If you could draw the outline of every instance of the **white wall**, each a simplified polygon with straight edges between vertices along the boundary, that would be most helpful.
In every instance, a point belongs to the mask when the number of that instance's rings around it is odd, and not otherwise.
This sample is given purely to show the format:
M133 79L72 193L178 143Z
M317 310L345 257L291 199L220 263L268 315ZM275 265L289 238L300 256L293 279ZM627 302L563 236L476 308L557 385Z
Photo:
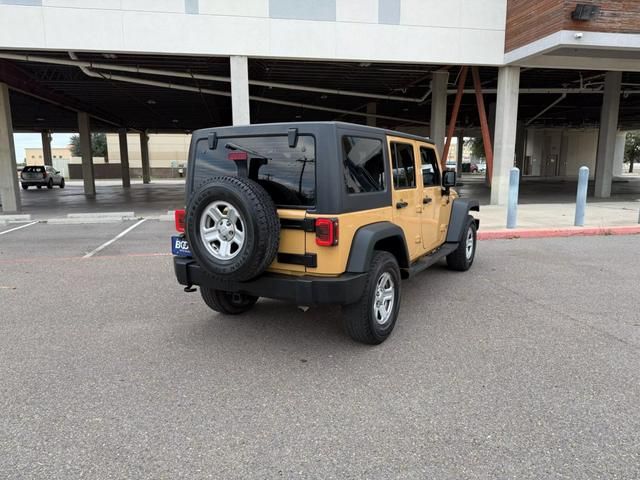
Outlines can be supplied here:
M531 176L540 176L544 173L545 137L554 139L557 146L555 153L560 153L560 177L577 178L579 167L586 166L590 168L590 178L594 177L598 138L598 128L578 129L551 129L527 128L527 142L525 148L525 155L531 156L532 162ZM562 140L558 139L561 134Z
M169 168L173 166L178 166L187 162L189 148L191 136L183 134L149 134L149 154L150 166L153 168ZM127 138L130 168L142 168L141 158L140 137L138 134L128 134ZM119 136L116 134L106 134L107 146L110 163L120 163L120 155Z
M314 9L294 13L311 19L293 19L273 18L275 4L296 7L297 0L154 0L5 0L0 7L0 49L77 50L208 55L233 55L365 61L398 61L431 63L499 65L503 63L506 0L396 0L399 11L396 18L388 17L379 7L384 0L329 0L335 20L314 20ZM187 14L187 5L196 5L198 14ZM14 3L30 4L42 6L11 5Z

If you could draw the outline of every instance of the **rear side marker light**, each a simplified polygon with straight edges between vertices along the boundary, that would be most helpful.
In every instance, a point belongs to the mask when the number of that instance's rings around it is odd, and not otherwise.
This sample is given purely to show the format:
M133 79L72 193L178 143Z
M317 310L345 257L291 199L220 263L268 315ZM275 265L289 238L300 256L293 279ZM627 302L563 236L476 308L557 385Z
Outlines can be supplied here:
M338 244L338 235L339 231L337 219L323 218L317 218L315 221L316 243L319 246L334 246Z
M175 210L174 215L176 232L183 233L185 232L185 218L186 214L185 210Z

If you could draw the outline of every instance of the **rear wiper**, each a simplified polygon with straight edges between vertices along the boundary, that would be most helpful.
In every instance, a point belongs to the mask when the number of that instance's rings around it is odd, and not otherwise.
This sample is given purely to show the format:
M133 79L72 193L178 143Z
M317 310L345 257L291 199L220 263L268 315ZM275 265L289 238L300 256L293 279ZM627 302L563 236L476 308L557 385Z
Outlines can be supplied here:
M262 159L267 161L270 159L269 158L259 153L247 148L238 145L230 142L225 144L225 148L232 150L237 150L245 152L250 155L253 157L251 158L257 158Z

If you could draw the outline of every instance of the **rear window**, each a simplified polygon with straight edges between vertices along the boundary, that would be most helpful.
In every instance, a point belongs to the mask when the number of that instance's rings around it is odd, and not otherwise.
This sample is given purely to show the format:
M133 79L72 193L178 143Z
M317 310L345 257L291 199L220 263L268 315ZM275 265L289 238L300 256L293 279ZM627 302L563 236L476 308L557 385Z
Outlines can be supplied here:
M45 167L43 166L27 166L23 168L23 172L33 172L40 173L45 171Z
M287 135L279 136L241 137L219 138L216 150L208 149L208 141L204 139L198 141L197 146L193 186L197 187L209 178L218 175L237 175L237 162L229 159L229 153L236 157L242 152L246 153L249 177L261 185L270 195L277 206L298 208L316 206L315 139L309 135L299 135L295 147L290 147Z

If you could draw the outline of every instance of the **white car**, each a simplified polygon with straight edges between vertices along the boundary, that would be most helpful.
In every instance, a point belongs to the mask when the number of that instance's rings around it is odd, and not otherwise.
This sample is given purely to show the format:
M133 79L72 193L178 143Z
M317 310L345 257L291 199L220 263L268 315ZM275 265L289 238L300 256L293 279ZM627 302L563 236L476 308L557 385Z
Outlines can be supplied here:
M25 166L22 171L20 177L21 187L26 190L31 186L35 186L39 189L44 186L51 190L55 184L56 185L63 189L65 185L65 178L56 170L50 166Z

